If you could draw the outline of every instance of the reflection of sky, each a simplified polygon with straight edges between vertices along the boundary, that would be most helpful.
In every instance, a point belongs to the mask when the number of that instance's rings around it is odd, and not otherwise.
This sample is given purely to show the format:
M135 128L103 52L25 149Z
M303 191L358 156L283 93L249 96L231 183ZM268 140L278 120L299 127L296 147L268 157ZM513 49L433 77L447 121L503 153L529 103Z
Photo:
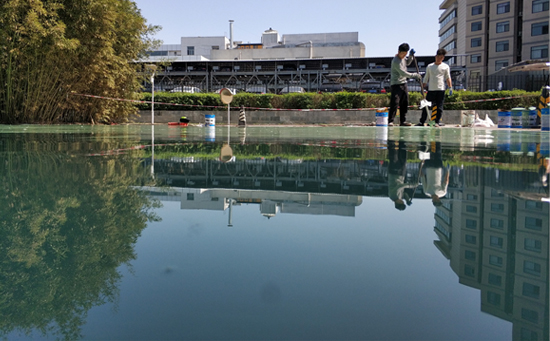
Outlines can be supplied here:
M233 206L233 228L227 228L228 211L180 210L180 202L164 202L164 207L157 211L163 221L150 224L136 244L137 260L133 262L131 273L124 267L117 308L107 305L91 309L83 332L85 339L124 340L231 339L365 339L502 340L511 339L511 323L480 312L480 291L459 284L457 275L450 269L449 262L434 246L434 208L429 200L417 200L403 212L397 211L389 199L364 197L354 217L280 214L269 220L262 216L257 205Z

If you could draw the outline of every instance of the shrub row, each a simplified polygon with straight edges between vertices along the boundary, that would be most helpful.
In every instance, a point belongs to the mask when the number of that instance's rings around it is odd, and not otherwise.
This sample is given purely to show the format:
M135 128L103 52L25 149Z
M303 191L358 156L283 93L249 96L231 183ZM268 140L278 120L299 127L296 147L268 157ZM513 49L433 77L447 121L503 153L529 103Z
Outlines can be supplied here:
M281 95L269 94L259 94L239 93L235 95L231 104L232 107L263 108L298 109L351 109L389 107L390 94L378 94L347 92L339 92L337 93L294 93ZM511 91L483 92L455 91L452 96L446 96L445 103L445 110L485 110L508 109L515 107L528 107L537 105L540 93L521 90ZM222 103L218 94L212 93L201 93L197 94L157 92L155 96L155 102L177 104L173 105L155 104L155 110L188 110L199 111L225 110L226 106ZM410 105L419 103L423 96L418 92L410 92ZM150 110L150 103L140 103L136 106L141 110ZM140 96L142 101L151 101L151 93L144 93ZM517 97L512 99L476 102L467 101L506 98L508 97Z

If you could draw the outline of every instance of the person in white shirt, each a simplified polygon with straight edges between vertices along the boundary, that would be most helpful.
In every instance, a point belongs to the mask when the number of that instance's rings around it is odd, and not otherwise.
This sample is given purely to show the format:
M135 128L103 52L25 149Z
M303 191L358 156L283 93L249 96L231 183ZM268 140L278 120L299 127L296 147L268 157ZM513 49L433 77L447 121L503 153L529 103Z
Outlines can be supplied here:
M424 194L432 199L432 204L437 207L442 205L441 199L446 195L449 182L449 169L443 165L442 155L441 142L431 142L429 148L430 154L430 158L424 161L424 164L420 172L421 174L423 190ZM427 149L427 143L423 142L422 145L422 149Z
M447 53L445 49L438 49L435 58L435 62L428 65L423 81L424 87L428 89L428 93L426 99L432 103L432 108L431 119L435 121L435 126L438 127L444 125L440 121L442 116L445 93L445 84L450 88L449 94L452 95L452 82L450 74L450 68L448 64L443 63L446 53ZM424 126L427 119L427 108L422 111L420 122L416 126Z

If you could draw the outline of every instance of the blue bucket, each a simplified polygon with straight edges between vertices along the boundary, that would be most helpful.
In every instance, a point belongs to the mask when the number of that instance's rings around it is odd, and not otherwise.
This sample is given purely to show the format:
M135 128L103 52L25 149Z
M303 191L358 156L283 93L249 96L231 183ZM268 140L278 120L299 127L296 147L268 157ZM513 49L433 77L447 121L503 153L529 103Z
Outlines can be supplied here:
M215 115L211 114L206 114L205 117L205 126L207 127L211 127L215 126Z
M511 112L509 111L499 111L498 114L498 128L511 128Z

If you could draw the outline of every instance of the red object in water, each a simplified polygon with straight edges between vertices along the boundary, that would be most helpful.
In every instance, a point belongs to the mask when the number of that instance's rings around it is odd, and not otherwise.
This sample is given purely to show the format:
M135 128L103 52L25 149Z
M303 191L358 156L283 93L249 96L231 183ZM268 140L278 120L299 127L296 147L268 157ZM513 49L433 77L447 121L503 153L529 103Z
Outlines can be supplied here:
M188 123L178 122L168 122L168 125L173 126L188 126Z

